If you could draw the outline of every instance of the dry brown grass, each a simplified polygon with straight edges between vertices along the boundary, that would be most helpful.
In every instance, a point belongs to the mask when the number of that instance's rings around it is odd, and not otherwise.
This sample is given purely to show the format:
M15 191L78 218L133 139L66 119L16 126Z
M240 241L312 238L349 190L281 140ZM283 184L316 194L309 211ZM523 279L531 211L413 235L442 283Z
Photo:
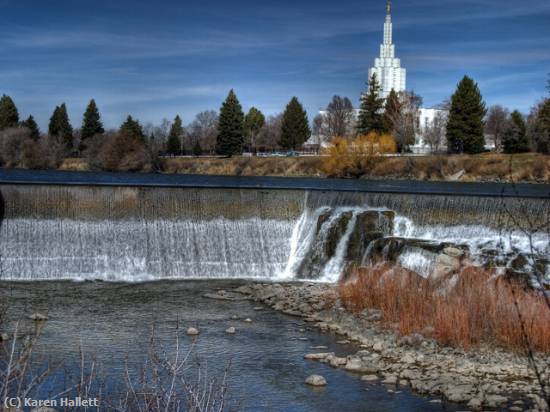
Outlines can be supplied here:
M424 279L412 273L386 267L353 269L348 281L341 283L338 288L338 292L344 306L354 312L359 312L367 308L382 310L384 325L395 327L401 335L431 330L430 336L443 344L469 349L485 343L520 352L525 350L526 346L518 314L518 309L524 321L527 336L531 345L534 350L546 353L550 352L550 313L542 297L533 292L527 292L518 285L492 276L487 272L474 267L464 268L455 287L443 295L439 290Z
M319 167L319 157L271 157L267 158L261 157L247 157L213 158L165 158L162 162L162 172L169 173L200 174L223 175L250 176L322 176Z
M464 169L464 173L460 181L512 181L518 182L522 181L546 183L550 182L550 156L531 154L514 155L510 164L510 155L496 154L483 154L474 156L452 156L382 157L376 156L376 160L365 166L362 172L356 173L353 177L372 178L427 180L437 181L444 180ZM329 176L323 170L324 157L318 156L309 157L244 157L222 158L211 157L189 158L161 158L161 171L165 173L256 176L290 176L316 177ZM69 158L64 160L59 169L66 170L89 170L86 159Z

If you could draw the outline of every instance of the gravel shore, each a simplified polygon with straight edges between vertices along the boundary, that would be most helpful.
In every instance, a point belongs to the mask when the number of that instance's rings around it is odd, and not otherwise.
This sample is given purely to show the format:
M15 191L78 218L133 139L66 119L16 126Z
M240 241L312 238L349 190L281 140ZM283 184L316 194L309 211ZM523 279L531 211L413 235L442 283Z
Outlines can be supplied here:
M389 386L409 386L417 393L444 398L452 402L463 403L471 410L549 411L538 380L525 355L511 353L493 348L484 347L468 351L443 346L419 333L408 336L399 336L391 329L383 328L381 312L376 310L366 310L357 315L350 313L341 306L337 297L334 285L314 283L251 283L233 290L248 298L290 315L302 317L323 332L332 333L357 345L358 353L344 358L338 357L333 353L313 353L303 354L307 360L322 362L356 373L365 382L379 381ZM538 356L536 362L545 382L549 381L550 367L550 358Z

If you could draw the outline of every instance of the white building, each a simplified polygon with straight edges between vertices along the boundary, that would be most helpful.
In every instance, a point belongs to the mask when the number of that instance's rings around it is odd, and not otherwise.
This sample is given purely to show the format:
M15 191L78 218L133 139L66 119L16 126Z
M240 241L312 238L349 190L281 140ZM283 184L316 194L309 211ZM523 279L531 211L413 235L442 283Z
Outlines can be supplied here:
M369 79L375 74L381 86L381 97L386 98L392 89L397 92L406 91L406 69L401 68L401 64L400 59L395 57L395 46L392 39L392 32L393 30L391 16L391 1L387 0L386 15L384 26L384 32L383 43L380 47L380 57L376 58L374 65L369 71Z

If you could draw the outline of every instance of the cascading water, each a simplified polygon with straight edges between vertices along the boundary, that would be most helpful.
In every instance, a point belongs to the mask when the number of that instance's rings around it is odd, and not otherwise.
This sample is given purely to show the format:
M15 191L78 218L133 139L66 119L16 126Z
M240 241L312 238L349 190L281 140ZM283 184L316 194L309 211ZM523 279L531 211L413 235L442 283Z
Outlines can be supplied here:
M529 253L531 245L549 255L548 232L535 233L530 242L524 234L510 229L510 223L502 218L508 213L537 222L546 222L550 206L545 199L504 199L440 196L365 193L310 192L299 190L272 190L133 188L0 185L5 202L5 218L0 228L0 259L2 279L21 280L65 279L103 279L117 281L134 281L176 278L249 278L279 280L311 279L321 281L336 281L348 262L365 263L378 247L388 249L387 241L391 238L419 239L426 242L447 242L466 245L476 255L498 248L506 254ZM429 271L436 253L427 248L408 247L397 257L402 265L420 273Z

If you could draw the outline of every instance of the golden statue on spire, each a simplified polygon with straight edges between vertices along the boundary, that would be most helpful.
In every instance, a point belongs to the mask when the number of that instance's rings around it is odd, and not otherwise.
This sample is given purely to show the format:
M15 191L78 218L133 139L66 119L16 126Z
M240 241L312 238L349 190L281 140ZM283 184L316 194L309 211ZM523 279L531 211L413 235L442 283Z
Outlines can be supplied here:
M391 13L391 0L387 0L386 11L387 11L387 15L390 15Z

